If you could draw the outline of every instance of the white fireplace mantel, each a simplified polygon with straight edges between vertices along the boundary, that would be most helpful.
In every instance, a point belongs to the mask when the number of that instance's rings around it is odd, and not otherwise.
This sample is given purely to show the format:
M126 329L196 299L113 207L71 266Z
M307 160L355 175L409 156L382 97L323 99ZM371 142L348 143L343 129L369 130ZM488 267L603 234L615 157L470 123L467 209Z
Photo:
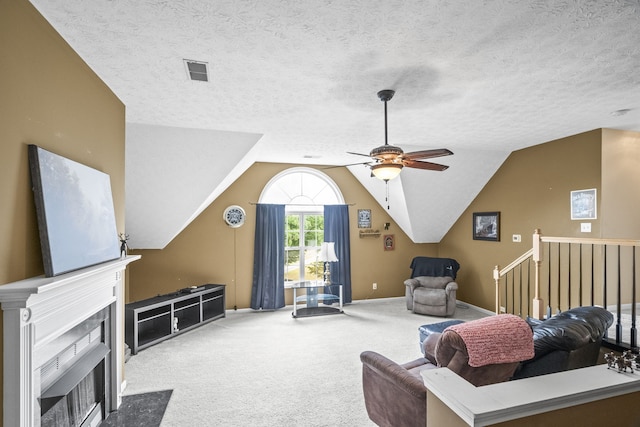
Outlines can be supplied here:
M3 402L5 426L38 427L40 418L38 400L40 393L40 381L39 368L46 360L41 350L64 333L97 312L107 307L111 309L112 340L111 375L111 410L116 410L121 401L123 374L124 317L123 276L128 264L139 259L139 255L125 257L54 277L39 277L22 280L0 286L0 301L3 311L4 377Z

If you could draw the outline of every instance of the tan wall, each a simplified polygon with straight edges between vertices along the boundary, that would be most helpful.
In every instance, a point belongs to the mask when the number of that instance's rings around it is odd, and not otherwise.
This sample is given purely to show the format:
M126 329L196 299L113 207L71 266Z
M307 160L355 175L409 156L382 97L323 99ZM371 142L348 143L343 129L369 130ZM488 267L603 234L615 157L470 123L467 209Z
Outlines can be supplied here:
M459 284L458 298L474 305L491 310L495 308L495 287L492 277L492 270L495 265L505 266L531 248L533 229L540 228L544 234L552 236L585 237L600 237L600 219L592 221L592 233L580 233L580 221L571 221L570 216L570 191L583 189L596 188L600 198L601 152L601 130L592 131L513 152L457 221L439 245L439 256L455 258L461 265L457 280ZM472 240L472 213L498 210L501 214L500 242ZM512 234L521 234L523 243L512 243Z
M550 426L554 425L565 426L571 425L576 426L621 426L636 427L640 425L640 410L637 404L640 394L636 392L562 409L508 422L494 424L495 427L527 427Z
M495 424L490 425L497 427L527 427L572 425L577 426L625 426L634 427L640 425L640 411L637 404L640 393L636 392L566 408ZM462 419L430 392L427 391L427 427L438 427L442 426L453 427L462 427L468 425Z
M50 26L28 1L24 0L0 1L0 107L0 237L0 284L7 283L44 274L34 205L30 182L27 153L27 144L34 144L100 170L110 175L116 212L118 230L124 231L124 159L125 107L109 89Z
M271 178L283 170L300 165L257 163L250 168L164 249L133 251L142 254L142 260L130 265L130 300L135 301L159 294L167 293L188 286L206 283L218 283L227 284L227 308L247 308L250 304L252 280L255 220L255 206L250 202L257 202L264 187ZM322 170L336 182L350 208L352 284L352 295L354 300L361 299L404 295L403 281L410 275L409 263L414 256L437 256L436 244L414 244L391 219L386 212L345 168ZM395 251L383 251L382 237L359 238L357 224L357 209L372 209L372 226L383 231L383 223L392 223L387 233L395 235ZM247 221L243 227L236 229L229 228L222 220L223 209L232 204L241 205L247 213ZM292 294L286 293L286 304L292 303ZM372 282L377 282L379 290L372 292Z
M609 238L640 239L640 224L635 213L640 212L640 164L640 133L608 129L604 129L602 140L602 206L601 210L602 226L602 237Z

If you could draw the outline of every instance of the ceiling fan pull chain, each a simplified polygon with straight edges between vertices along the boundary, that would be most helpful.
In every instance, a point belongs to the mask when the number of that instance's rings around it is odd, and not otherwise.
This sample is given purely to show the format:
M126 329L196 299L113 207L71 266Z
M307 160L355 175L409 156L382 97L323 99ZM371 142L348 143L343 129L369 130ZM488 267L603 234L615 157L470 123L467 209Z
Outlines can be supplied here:
M388 180L385 180L386 190L386 197L385 199L387 203L387 207L388 211L390 209L389 204L389 193Z

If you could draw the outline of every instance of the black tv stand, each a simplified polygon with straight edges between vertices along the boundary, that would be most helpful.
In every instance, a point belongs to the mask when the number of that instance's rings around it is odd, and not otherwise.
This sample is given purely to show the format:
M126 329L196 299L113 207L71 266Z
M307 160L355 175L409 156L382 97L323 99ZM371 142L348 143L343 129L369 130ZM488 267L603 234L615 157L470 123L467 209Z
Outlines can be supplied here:
M225 317L225 285L213 284L208 284L201 287L186 289L197 289L197 291L188 293L178 292L162 295L125 305L125 341L130 348L134 356L138 351L211 321Z

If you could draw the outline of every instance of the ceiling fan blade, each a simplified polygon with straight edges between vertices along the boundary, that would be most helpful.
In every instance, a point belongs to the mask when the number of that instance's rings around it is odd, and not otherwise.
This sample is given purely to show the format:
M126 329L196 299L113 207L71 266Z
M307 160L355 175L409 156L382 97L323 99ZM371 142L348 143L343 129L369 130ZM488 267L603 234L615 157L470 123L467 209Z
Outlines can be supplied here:
M449 166L428 162L419 161L415 160L410 160L404 159L403 162L404 166L414 168L427 170L438 171L443 171L449 168Z
M342 165L338 165L328 166L321 169L329 169L341 167L345 167L359 165L365 165L370 166L370 161L366 162L361 162L348 164Z
M346 152L349 154L361 156L370 157L368 154L357 153L353 152Z
M413 160L418 159L423 159L437 157L452 155L454 153L449 150L444 148L442 149L435 149L418 151L406 153L402 155L403 159Z

